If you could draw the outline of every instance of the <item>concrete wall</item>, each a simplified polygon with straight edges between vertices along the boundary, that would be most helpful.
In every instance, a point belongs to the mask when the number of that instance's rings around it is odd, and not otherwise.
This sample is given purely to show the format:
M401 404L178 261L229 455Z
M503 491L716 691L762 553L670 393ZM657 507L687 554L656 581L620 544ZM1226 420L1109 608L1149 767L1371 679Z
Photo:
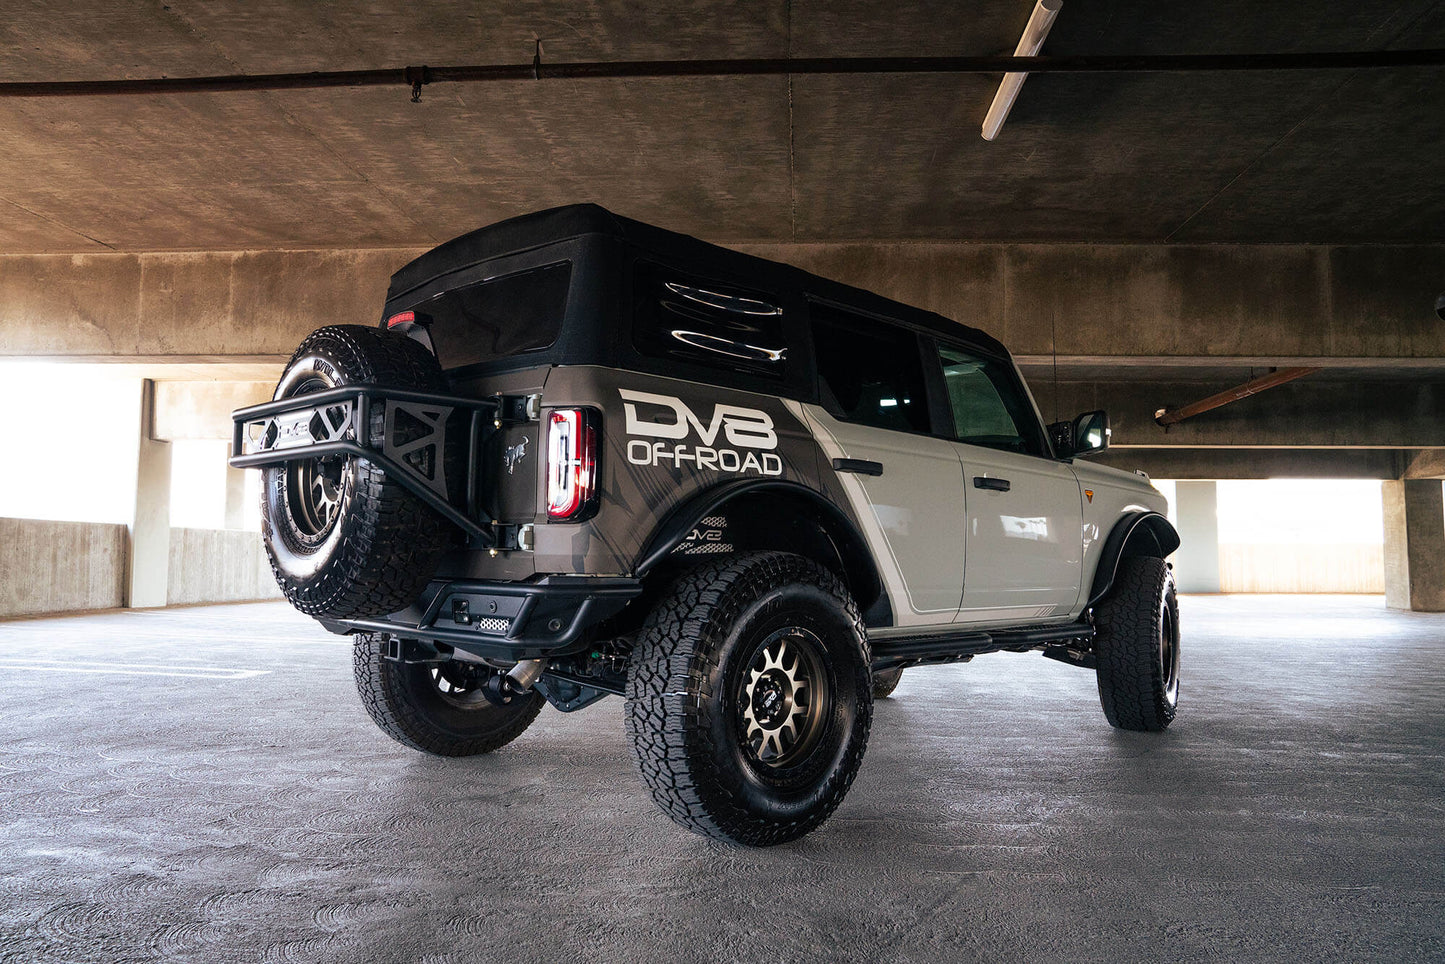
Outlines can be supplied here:
M274 379L266 382L217 381L202 382L177 380L158 381L155 387L155 412L153 435L155 439L170 441L191 439L230 440L232 436L231 412L236 409L272 400L276 383Z
M0 617L55 612L113 608L121 606L125 579L127 530L121 525L0 518Z
M1382 544L1299 544L1279 545L1247 543L1220 543L1219 551L1220 591L1227 593L1344 593L1383 594L1385 590L1383 548Z
M170 554L167 601L171 604L241 601L280 598L280 593L270 569L259 533L239 530L210 530L175 528L170 532Z

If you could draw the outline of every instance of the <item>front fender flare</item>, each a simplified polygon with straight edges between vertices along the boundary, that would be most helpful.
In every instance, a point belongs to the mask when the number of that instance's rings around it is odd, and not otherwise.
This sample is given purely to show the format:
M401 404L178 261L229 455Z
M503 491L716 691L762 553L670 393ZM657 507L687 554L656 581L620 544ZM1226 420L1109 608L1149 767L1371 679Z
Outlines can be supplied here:
M1181 540L1176 530L1164 515L1153 511L1137 511L1123 516L1115 525L1104 542L1086 608L1094 605L1107 594L1113 586L1120 560L1128 555L1145 555L1165 558L1179 547Z

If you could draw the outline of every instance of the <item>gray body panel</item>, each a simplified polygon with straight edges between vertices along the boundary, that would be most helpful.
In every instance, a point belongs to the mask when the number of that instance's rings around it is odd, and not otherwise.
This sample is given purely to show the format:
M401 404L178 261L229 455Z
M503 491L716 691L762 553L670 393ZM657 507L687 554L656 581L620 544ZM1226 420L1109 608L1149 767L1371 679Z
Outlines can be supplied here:
M840 421L818 406L792 405L817 435L829 473L834 457L877 461L884 467L881 475L869 476L851 473L834 473L881 571L897 625L919 627L950 625L956 616L963 593L965 540L962 477L953 444L944 440Z
M962 464L967 508L967 559L962 607L957 622L974 623L1004 620L1034 621L1073 612L1081 590L1082 520L1079 485L1068 464L1032 456L957 443L955 449ZM972 482L976 478L1004 480L1011 486L1006 492L979 487Z

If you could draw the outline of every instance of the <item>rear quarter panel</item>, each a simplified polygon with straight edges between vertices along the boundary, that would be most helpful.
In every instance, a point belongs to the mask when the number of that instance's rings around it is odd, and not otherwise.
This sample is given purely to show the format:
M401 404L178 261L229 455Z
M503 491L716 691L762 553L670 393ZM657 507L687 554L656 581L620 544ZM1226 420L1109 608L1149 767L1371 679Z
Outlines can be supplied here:
M602 413L602 442L598 512L593 519L579 524L549 523L545 516L545 496L539 497L535 533L535 567L538 572L628 575L653 533L674 509L718 483L749 478L790 480L818 491L818 448L810 433L779 398L664 377L590 366L552 368L543 393L543 415L550 408L591 407ZM538 481L543 488L544 440L539 448Z

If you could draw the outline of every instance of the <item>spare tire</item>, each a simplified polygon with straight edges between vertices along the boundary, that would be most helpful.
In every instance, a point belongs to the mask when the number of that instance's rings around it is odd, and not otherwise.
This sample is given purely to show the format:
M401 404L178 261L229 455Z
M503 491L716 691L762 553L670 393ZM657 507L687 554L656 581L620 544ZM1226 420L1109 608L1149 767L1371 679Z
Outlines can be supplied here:
M293 461L262 470L262 536L276 580L286 598L301 612L320 618L350 619L391 614L413 603L436 571L440 554L455 537L442 518L369 459L343 455ZM383 329L351 325L322 327L304 340L285 369L273 397L278 400L352 384L374 384L397 389L442 392L447 385L436 358L419 342ZM371 437L380 438L385 420L384 405L371 406Z

